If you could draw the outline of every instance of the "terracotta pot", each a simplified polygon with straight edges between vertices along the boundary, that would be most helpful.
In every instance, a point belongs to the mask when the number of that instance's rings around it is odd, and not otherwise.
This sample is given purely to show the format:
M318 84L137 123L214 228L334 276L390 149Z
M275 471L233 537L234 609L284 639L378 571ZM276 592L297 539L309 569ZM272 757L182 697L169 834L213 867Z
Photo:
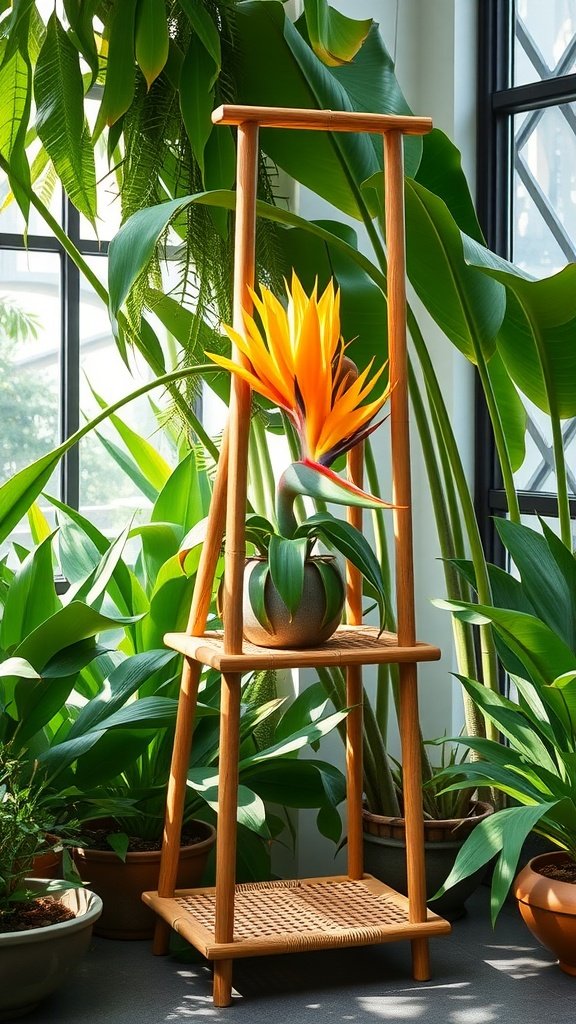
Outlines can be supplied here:
M67 978L89 946L93 926L102 911L102 902L96 894L86 889L69 889L58 894L58 898L77 915L73 919L44 927L11 933L0 933L0 1020L12 1020L33 1010L39 1002L56 990ZM39 887L40 879L27 879L27 885L31 888Z
M32 864L31 875L38 878L60 878L62 874L62 854L61 850L55 851L51 847L59 842L59 837L48 833L45 837L47 849L34 857Z
M124 863L113 850L94 850L87 848L79 848L74 851L74 858L80 875L103 900L103 912L94 934L107 938L127 940L151 938L154 930L155 916L141 901L142 891L157 890L161 851L141 852L129 852ZM205 838L195 844L181 847L177 883L177 888L193 888L199 885L210 852L215 842L215 829L209 824L198 821L193 824L205 832Z
M330 555L307 559L304 569L304 584L302 598L299 608L291 618L269 575L265 585L265 603L267 615L271 625L270 632L259 623L252 609L249 598L249 583L251 575L257 565L266 560L261 557L247 558L244 576L243 607L244 638L256 646L286 649L314 647L325 642L335 631L341 620L345 597L345 588L336 559ZM334 586L340 586L341 595L337 613L325 624L326 601L322 579L315 564L319 561L326 565L334 575Z
M572 862L570 857L566 852L559 851L540 855L530 860L517 877L514 884L514 891L522 918L534 936L558 958L560 968L566 973L576 977L576 884L547 877L540 873L540 868L550 864L560 865Z
M401 893L407 894L406 862L405 819L372 814L365 808L363 812L365 870ZM471 806L472 814L465 818L436 821L424 820L426 879L426 885L428 900L439 889L446 879L465 840L478 823L492 814L494 809L489 803L473 802ZM432 902L429 907L436 913L450 921L459 919L466 914L465 902L482 881L485 871L485 867L449 890L439 899Z

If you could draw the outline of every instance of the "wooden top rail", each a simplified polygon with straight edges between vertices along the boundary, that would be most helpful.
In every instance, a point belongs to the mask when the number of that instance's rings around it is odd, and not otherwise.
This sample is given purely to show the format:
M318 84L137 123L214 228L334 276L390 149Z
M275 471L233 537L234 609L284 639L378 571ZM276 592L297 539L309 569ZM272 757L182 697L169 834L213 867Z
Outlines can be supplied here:
M239 105L222 105L212 112L212 123L232 125L255 123L264 128L284 128L308 130L323 130L343 132L363 132L381 134L396 130L407 135L423 135L431 131L433 126L432 118L426 117L403 116L326 110Z

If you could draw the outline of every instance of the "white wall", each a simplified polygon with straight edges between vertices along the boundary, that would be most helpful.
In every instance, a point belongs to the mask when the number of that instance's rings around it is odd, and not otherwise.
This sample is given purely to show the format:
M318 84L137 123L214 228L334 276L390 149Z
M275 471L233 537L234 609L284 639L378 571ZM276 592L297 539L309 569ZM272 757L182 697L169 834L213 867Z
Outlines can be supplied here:
M386 46L396 58L397 75L413 113L431 115L436 126L444 130L462 151L464 168L470 182L474 182L475 152L476 24L477 0L331 0L336 7L355 18L373 17L379 24ZM414 538L418 636L440 646L444 653L440 663L420 667L421 722L425 738L458 732L462 723L461 698L458 684L451 679L454 664L450 616L432 606L431 599L444 595L444 581L424 467L415 429L412 433ZM474 397L472 369L447 340L415 300L414 305L433 359L467 471L472 474ZM333 846L318 839L312 815L302 813L298 868L301 876L334 870ZM332 215L333 209L306 189L297 189L298 212L310 219ZM341 744L336 736L323 744L323 755L334 761L341 759ZM384 466L389 460L385 431L381 431L378 454ZM367 253L370 247L357 222L352 222ZM391 750L398 752L397 739L394 733L390 738Z

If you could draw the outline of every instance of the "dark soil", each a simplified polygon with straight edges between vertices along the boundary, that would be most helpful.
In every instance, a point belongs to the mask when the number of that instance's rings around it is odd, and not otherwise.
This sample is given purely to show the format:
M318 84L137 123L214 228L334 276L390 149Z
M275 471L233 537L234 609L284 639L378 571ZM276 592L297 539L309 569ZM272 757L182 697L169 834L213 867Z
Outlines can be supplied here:
M576 884L576 862L570 862L562 864L556 864L552 863L546 864L538 868L538 873L546 877L559 881Z
M72 919L76 916L73 911L66 907L58 900L52 897L41 897L27 903L15 903L12 910L0 914L0 932L13 933L56 924Z
M84 835L87 841L86 847L93 850L111 851L111 847L107 840L107 836L120 829L108 828L84 830ZM137 837L129 837L128 852L156 852L162 849L162 837L154 839L145 839ZM196 828L190 824L181 834L181 846L190 846L198 844L208 838L208 832L200 826Z

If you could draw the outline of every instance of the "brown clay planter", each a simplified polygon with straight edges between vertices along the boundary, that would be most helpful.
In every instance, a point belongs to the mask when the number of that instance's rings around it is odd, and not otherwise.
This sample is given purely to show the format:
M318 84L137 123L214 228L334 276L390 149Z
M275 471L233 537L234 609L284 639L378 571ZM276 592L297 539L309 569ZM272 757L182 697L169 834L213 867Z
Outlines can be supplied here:
M157 890L161 851L127 853L125 863L113 851L79 848L74 851L75 863L82 878L103 900L103 913L94 930L101 937L126 940L151 938L154 930L155 916L141 901L142 891ZM177 883L177 888L193 888L199 884L210 852L215 842L215 829L209 824L197 821L194 825L205 830L206 838L192 845L181 847Z
M34 857L30 874L36 878L62 878L62 852L48 848L45 852L41 852ZM48 833L45 838L49 847L58 842L58 837Z
M407 894L406 862L405 819L373 814L365 808L363 812L364 846L364 858L365 870L400 892ZM478 823L494 813L491 804L480 802L473 802L471 815L465 818L436 821L424 820L426 879L427 896L429 900L445 881L465 840ZM482 881L485 871L485 867L449 890L439 899L429 904L433 911L451 921L457 920L466 914L465 902Z
M576 884L547 877L540 873L540 867L551 864L564 864L572 861L568 854L561 851L539 855L532 859L515 879L514 891L522 918L534 936L558 958L560 968L566 973L576 977Z

